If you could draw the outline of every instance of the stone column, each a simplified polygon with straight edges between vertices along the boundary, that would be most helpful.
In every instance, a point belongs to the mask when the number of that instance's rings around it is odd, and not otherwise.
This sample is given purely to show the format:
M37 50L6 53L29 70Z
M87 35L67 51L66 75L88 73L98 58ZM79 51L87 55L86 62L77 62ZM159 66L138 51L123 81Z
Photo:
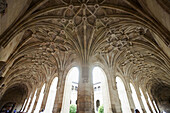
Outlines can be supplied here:
M141 98L141 94L138 87L134 86L134 87L136 91L137 95L141 108L143 112L143 113L147 113L146 112L143 102Z
M80 69L79 83L78 87L79 85L78 90L77 109L78 113L94 113L94 107L93 100L94 102L93 97L94 99L93 95L94 97L93 92L93 87L92 74L92 70L91 66L87 63L83 64L81 64Z
M110 73L111 74L107 75L109 92L110 96L111 108L112 113L121 113L122 112L121 109L121 105L120 100L118 94L118 92L116 84L116 78L113 74L113 76L109 76L112 74Z
M132 113L134 113L135 106L132 96L132 92L130 86L130 80L129 76L126 76L125 79L126 81L125 88L127 91L126 90L127 94L127 95L130 106Z
M50 85L52 84L48 83L45 85L44 94L44 95L41 106L40 111L43 109L45 110L45 108L48 96L50 87Z
M32 113L33 113L37 105L38 100L40 95L41 89L43 87L41 87L37 89L36 97L33 108L31 112Z
M27 109L26 111L27 113L30 107L35 93L36 89L37 88L35 88L31 97L31 99Z
M57 87L56 96L53 109L53 113L60 113L62 109L62 104L63 100L64 96L63 98L64 92L65 82L66 76L65 78L64 72L61 71L59 74Z

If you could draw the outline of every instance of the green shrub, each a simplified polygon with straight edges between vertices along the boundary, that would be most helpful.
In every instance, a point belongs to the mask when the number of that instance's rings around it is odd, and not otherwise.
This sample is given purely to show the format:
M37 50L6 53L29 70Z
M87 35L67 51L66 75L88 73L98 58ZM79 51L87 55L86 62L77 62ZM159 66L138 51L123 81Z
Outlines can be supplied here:
M70 108L69 113L76 113L77 109L76 105L70 105Z
M98 111L98 113L104 113L104 107L103 106L99 106Z

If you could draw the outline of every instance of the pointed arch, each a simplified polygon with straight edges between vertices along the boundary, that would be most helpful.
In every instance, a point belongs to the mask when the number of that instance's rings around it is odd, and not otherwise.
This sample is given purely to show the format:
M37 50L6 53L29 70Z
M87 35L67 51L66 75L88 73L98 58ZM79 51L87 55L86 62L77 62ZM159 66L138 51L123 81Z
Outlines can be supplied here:
M61 113L69 113L70 102L71 98L72 83L74 81L78 83L79 81L79 69L76 67L72 67L69 71L66 77L65 85L64 90L63 100L62 105ZM77 94L75 95L76 97L73 98L77 98Z
M31 97L34 95L31 93L28 99L28 101L24 110L24 112L26 112L28 108L29 103L30 105Z
M156 112L152 103L148 93L146 93L146 94L148 98L149 103L153 112L153 113L157 113Z
M130 106L127 95L127 92L126 92L124 84L121 78L117 76L116 79L118 93L121 104L122 112L125 113L131 113Z
M37 104L36 108L35 109L34 113L38 113L40 110L41 105L43 100L45 87L45 83L42 88L41 89L41 90Z
M137 109L142 113L143 113L142 108L141 110L141 106L138 99L136 91L132 83L130 83L130 85L132 92L132 96L135 106L136 110Z
M52 113L53 108L56 95L58 81L58 77L55 77L52 82L51 86L50 87L49 96L48 94L47 102L45 107L45 111L43 112L47 113L45 112Z
M100 101L100 105L103 105L104 107L104 112L108 113L112 111L110 111L111 105L109 91L108 86L107 77L104 71L101 67L95 66L97 67L94 67L92 72L93 78L94 94L94 104L95 112L97 112L98 108L97 110L97 105L96 101L98 100Z
M37 89L36 90L33 97L30 107L28 111L28 113L31 113L36 99Z
M151 113L147 104L146 100L142 91L140 87L139 89L141 94L141 98L144 105L145 109L147 113Z

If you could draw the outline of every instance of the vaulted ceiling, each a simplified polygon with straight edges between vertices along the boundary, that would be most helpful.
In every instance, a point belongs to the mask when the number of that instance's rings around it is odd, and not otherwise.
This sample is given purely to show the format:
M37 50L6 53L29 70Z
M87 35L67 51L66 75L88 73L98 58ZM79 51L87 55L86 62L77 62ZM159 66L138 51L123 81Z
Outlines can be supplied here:
M5 67L6 69L1 77L5 77L4 83L24 83L30 88L36 85L40 82L46 81L56 73L58 77L60 72L66 69L70 69L72 65L88 62L94 63L98 62L105 66L118 72L125 76L129 76L132 80L149 89L156 88L158 85L170 87L170 50L168 46L170 43L170 32L168 27L162 22L160 22L160 18L156 17L150 8L148 1L142 0L39 0L28 0L28 7L17 20L12 23L8 29L3 32L0 37L0 44L3 49L3 53L8 52L4 49L8 47L11 51L10 45L12 47L11 40L19 41L18 42L5 62L6 66ZM16 40L15 40L16 37L22 37ZM156 0L152 1L156 3ZM163 2L157 4L163 4Z

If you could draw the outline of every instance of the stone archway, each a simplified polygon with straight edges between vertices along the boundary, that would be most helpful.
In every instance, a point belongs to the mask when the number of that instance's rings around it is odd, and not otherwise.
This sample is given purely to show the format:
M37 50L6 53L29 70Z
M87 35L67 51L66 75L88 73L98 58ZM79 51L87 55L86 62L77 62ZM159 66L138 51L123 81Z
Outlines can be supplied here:
M132 83L130 83L130 85L132 92L132 97L135 105L135 109L137 109L142 113L143 113L141 106L138 99L136 91Z
M57 88L58 81L58 77L55 77L53 80L51 85L50 88L48 96L47 101L45 108L45 111L43 112L48 113L52 113L53 108L55 100Z
M78 91L78 96L79 100L77 101L79 113L91 113L94 111L93 94L93 90L91 61L96 57L100 58L99 62L103 60L109 71L108 79L115 77L117 71L123 76L127 76L137 83L137 85L144 85L143 89L147 89L146 84L151 80L150 87L155 80L157 84L154 87L170 85L170 81L169 77L170 73L169 60L170 54L168 50L170 42L169 37L169 27L163 22L157 17L168 17L162 13L156 15L155 14L155 7L150 7L148 12L148 6L155 4L156 0L149 2L145 0L67 0L27 0L23 2L16 1L16 3L10 2L7 13L1 17L3 23L2 26L0 40L0 59L5 62L6 68L2 75L5 79L6 82L12 83L17 81L29 84L30 93L40 83L44 83L51 76L55 73L58 73L59 81L60 83L58 89L61 89L55 102L57 103L53 112L56 113L61 112L62 101L64 101L63 98L65 75L64 71L70 63L78 62L80 66L80 79ZM113 95L117 95L117 91L115 83L111 84L114 80L109 81L109 87L110 95L113 94L111 98L111 106L112 111L121 112L119 104L115 106ZM17 11L13 10L12 5L22 4L22 6L18 5ZM133 106L130 100L131 110ZM160 6L156 10L160 9L161 13L162 12ZM29 5L25 2L29 1ZM128 98L130 93L128 90Z
M139 90L141 94L141 98L144 105L145 109L147 113L151 113L147 104L146 100L142 91L140 87Z
M44 92L46 84L44 84L41 89L41 91L39 95L38 101L35 109L33 112L36 113L40 111L41 111L41 106L44 96Z
M119 97L121 104L122 112L124 113L128 113L126 112L131 113L129 101L127 96L127 92L126 92L124 84L120 77L116 77L117 86Z
M94 104L95 112L99 111L96 108L97 104L96 101L98 100L100 101L100 105L103 105L104 107L104 112L109 113L111 112L111 107L110 98L108 86L108 82L107 77L103 69L99 67L94 67L93 70L93 79L94 95Z
M77 84L79 79L78 77L79 75L79 71L77 67L74 67L70 69L67 75L65 83L64 92L62 106L61 113L69 113L70 103L71 98L72 94L71 96L72 88L72 81L73 83L74 79L77 79L76 82L77 80ZM77 78L74 78L74 74L75 74ZM78 98L77 97L75 94L76 97L74 98Z

